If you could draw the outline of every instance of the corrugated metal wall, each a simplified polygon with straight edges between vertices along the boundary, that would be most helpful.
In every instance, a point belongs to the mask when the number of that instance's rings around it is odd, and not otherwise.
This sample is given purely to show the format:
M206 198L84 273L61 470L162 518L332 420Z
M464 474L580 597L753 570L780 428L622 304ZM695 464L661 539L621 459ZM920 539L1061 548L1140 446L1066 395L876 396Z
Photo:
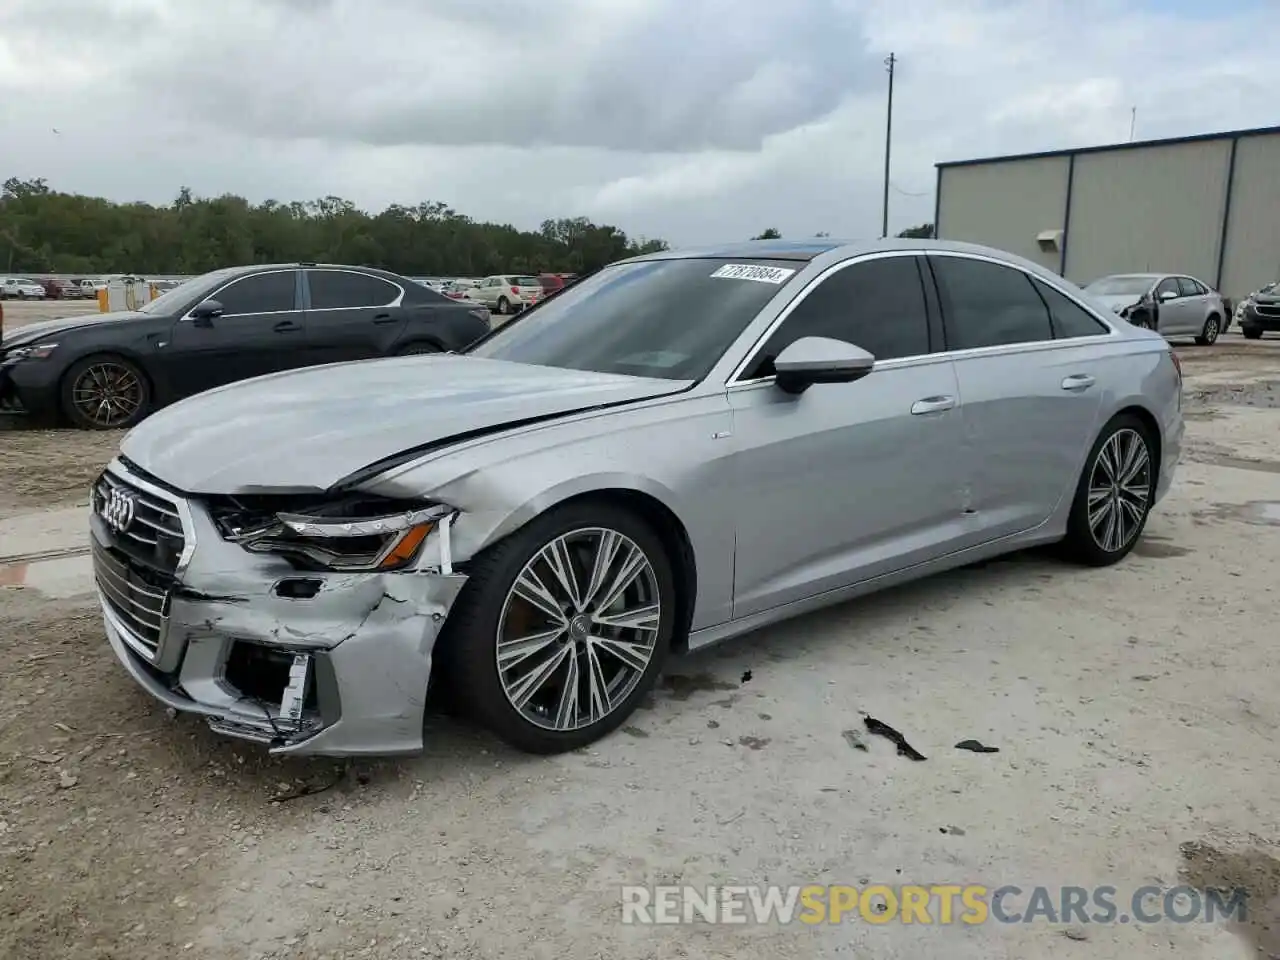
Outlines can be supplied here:
M1042 231L1063 229L1064 223L1069 157L1055 157L942 168L938 216L938 235L945 238L983 244L1022 256L1055 271L1059 268L1059 254L1040 250L1036 237Z
M1039 232L1066 227L1065 275L1080 284L1110 273L1164 271L1192 274L1236 299L1280 277L1280 132L1238 137L1233 174L1231 170L1232 137L1076 153L1074 163L1068 154L939 167L938 236L985 244L1023 256L1058 271L1059 254L1040 250L1036 239ZM1232 192L1224 246L1223 217L1228 213L1228 181ZM1064 215L1069 180L1071 199L1070 217Z
M1209 284L1215 283L1230 150L1230 141L1207 141L1167 146L1076 155L1066 270L1069 280L1082 284L1112 273L1164 271L1190 274Z
M1280 134L1242 138L1238 142L1222 282L1223 291L1237 297L1248 294L1266 283L1280 280Z

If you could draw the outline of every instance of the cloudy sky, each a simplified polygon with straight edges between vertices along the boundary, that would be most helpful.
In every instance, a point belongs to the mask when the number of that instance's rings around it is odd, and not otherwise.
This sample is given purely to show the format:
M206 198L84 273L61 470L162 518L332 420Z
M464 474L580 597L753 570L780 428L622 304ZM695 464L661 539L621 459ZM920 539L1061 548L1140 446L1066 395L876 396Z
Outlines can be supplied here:
M744 237L772 225L787 235L875 236L880 229L887 53L897 55L890 218L892 230L932 219L936 161L1128 140L1133 108L1141 140L1280 123L1280 82L1272 39L1280 34L1279 0L641 0L0 0L0 176L45 177L54 188L126 200L169 201L183 184L204 195L227 192L286 201L335 194L369 208L439 199L474 217L534 228L544 218L581 215L680 244Z

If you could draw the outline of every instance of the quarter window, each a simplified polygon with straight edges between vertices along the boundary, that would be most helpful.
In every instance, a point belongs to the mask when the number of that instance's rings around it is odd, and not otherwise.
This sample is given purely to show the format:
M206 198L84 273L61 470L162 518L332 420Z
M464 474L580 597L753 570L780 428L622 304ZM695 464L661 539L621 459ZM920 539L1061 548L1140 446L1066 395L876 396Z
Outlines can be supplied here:
M222 304L225 316L248 314L291 311L296 309L296 275L294 271L278 271L251 275L234 281L211 297Z
M1103 335L1110 333L1108 328L1083 308L1061 292L1033 277L1032 281L1050 311L1055 336L1059 339Z
M1048 309L1027 275L1013 268L981 260L948 256L934 256L932 262L943 305L949 349L958 350L1053 340L1053 330Z
M388 306L400 296L400 289L391 283L376 276L346 271L319 270L308 272L312 309L337 309Z
M848 266L827 277L801 301L772 336L745 374L744 380L773 376L773 361L787 346L804 337L824 337L844 341L868 351L879 361L930 353L929 329L922 282L916 255L873 259Z

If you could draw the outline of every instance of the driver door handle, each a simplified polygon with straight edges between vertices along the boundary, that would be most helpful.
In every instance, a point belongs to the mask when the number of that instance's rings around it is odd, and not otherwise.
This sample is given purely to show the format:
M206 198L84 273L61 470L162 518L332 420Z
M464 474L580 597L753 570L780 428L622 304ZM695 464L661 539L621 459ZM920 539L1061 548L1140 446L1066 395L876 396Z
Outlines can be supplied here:
M302 329L301 325L295 321L291 320L282 320L274 325L272 329L276 332L290 332L297 331Z
M396 318L392 314L386 313L380 313L372 316L372 322L375 324L385 324L395 322Z
M1095 382L1095 378L1086 374L1077 374L1066 377L1062 382L1061 386L1063 390L1072 391L1083 391L1093 386Z
M954 396L933 396L916 401L912 406L910 411L912 415L923 415L951 410L957 405Z

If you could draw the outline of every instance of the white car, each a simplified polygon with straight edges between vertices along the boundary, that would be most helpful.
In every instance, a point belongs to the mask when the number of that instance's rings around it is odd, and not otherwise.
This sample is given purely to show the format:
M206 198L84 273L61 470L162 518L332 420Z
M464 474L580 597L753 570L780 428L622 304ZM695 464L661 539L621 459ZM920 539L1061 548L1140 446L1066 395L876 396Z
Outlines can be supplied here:
M538 302L543 297L543 289L538 277L523 275L499 275L487 277L465 293L463 298L484 304L492 312L502 315L514 314Z
M0 289L0 298L7 299L45 299L46 292L43 286L29 279L21 278L5 278Z
M465 295L481 282L478 280L461 278L454 280L446 285L441 291L445 296L451 299L471 299Z

